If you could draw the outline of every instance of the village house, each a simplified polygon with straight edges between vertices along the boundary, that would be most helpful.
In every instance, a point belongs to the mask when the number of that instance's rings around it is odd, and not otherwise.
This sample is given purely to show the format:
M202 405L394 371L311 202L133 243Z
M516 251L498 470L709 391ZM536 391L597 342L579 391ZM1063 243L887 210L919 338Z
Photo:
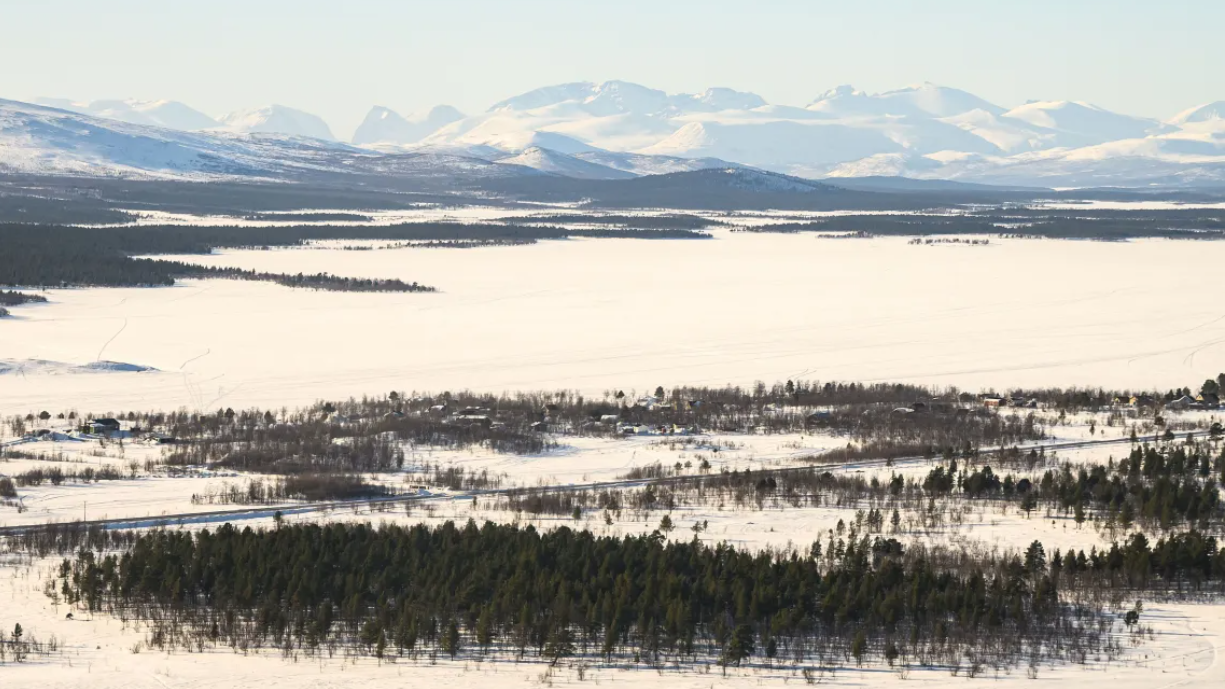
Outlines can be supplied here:
M84 430L88 433L98 435L107 435L117 433L121 430L121 425L118 420L111 418L101 418L97 419L91 419L84 424Z
M1197 400L1187 395L1183 395L1166 403L1165 407L1172 410L1187 410L1197 403Z

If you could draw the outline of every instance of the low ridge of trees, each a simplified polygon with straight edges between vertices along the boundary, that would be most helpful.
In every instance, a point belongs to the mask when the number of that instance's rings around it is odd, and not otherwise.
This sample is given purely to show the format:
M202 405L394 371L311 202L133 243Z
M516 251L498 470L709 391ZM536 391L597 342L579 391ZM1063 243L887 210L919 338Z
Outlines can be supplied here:
M959 555L922 550L910 555L896 540L851 535L830 553L752 553L729 546L667 541L661 534L609 538L563 528L548 532L469 521L466 526L281 525L271 531L229 526L197 532L152 531L135 536L120 554L82 549L60 565L52 595L74 605L148 623L150 645L162 649L220 645L242 650L274 646L287 656L314 655L342 648L351 653L475 657L496 653L554 663L572 655L654 664L712 659L731 666L772 653L799 663L819 666L883 656L889 648L925 663L958 663L967 656L1005 668L1032 658L1074 658L1117 651L1102 631L1111 625L1104 609L1087 604L1073 608L1060 602L1059 590L1044 557ZM1209 576L1217 577L1215 559L1209 559Z

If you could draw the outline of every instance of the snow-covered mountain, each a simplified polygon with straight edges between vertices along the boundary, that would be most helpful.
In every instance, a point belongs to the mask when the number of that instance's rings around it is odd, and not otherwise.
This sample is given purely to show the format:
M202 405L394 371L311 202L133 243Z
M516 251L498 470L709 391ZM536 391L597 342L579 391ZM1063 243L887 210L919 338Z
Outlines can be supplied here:
M220 129L236 133L267 133L335 140L328 125L318 116L285 106L273 105L237 111L216 119L180 102L168 100L100 100L89 102L81 102L60 98L40 98L35 100L35 104L132 124L154 126L188 132ZM443 106L429 115L441 123L429 132L463 117L457 110Z
M292 108L276 104L266 106L236 111L222 117L220 121L222 127L228 131L238 133L275 133L334 141L335 138L326 122L316 115Z
M728 162L706 159L679 159L604 151L558 134L528 132L503 148L485 145L457 146L431 145L358 147L314 137L263 133L238 133L219 128L196 132L119 121L47 106L0 100L0 174L7 173L172 179L221 179L244 178L301 180L340 176L364 176L462 183L475 180L521 176L552 175L585 179L624 179L642 175L730 166Z
M425 116L410 119L404 117L385 107L377 106L370 111L353 136L352 142L358 145L377 144L381 143L400 144L416 143L447 125L464 118L463 114L452 106L443 105L432 108Z
M874 94L845 85L826 91L803 107L768 103L757 94L725 88L675 94L624 81L570 83L543 87L497 102L486 111L468 117L443 105L418 118L406 118L386 108L373 108L353 138L360 147L344 154L364 157L362 165L381 157L416 156L415 160L476 160L499 169L599 179L744 166L805 178L889 175L1017 185L1072 186L1093 183L1124 185L1225 183L1225 100L1192 108L1163 122L1116 113L1081 101L1034 101L1008 109L962 90L928 83ZM216 122L175 102L108 101L86 104L47 101L50 105L130 124L209 132L208 149L256 145L234 134L286 133L290 152L324 145L293 137L333 141L331 130L319 117L278 105L231 114ZM89 150L121 168L168 170L203 166L174 158L175 146L152 147L129 160L128 150L108 153L85 140L79 152L65 147L72 135L65 133L40 154L11 150L0 152L0 160L59 160L75 170L89 168ZM228 166L249 164L245 154L234 156L211 153Z
M620 170L593 162L589 162L554 150L538 147L531 147L513 156L499 159L496 163L522 166L557 175L578 179L626 179L636 177L634 173Z
M257 179L304 180L342 176L370 176L426 180L471 179L540 174L538 170L445 151L372 151L315 137L260 133L244 134L221 130L187 132L161 127L129 123L38 105L0 99L0 173L172 179Z
M1006 179L1009 184L1079 184L1088 178L1128 185L1171 179L1171 169L1187 168L1177 179L1224 180L1219 169L1225 141L1225 101L1194 108L1166 122L1120 114L1090 104L1072 101L1035 101L1009 109L962 90L928 83L874 94L843 85L821 94L805 107L771 104L755 94L713 88L699 94L671 94L620 80L602 83L580 82L544 87L498 102L486 112L451 123L424 140L431 145L485 145L521 151L527 142L550 148L533 137L558 135L604 151L676 159L710 157L802 177L896 174L917 177L980 180Z
M1194 107L1180 113L1169 120L1168 124L1175 126L1213 122L1225 123L1225 101L1219 101Z
M1136 138L1160 133L1166 129L1161 122L1114 113L1088 103L1065 101L1034 101L1018 107L1003 114L1001 118L1022 122L1035 132L1044 133L1052 137L1052 147L1072 147L1099 144L1115 140Z
M979 110L995 115L1001 114L1003 109L965 91L928 83L873 95L847 85L839 86L824 93L807 106L808 110L832 117L873 116L912 116L947 117Z
M185 131L196 131L217 127L219 123L211 117L180 102L165 100L100 100L87 103L74 102L68 99L48 98L36 99L38 104L135 124L158 126Z

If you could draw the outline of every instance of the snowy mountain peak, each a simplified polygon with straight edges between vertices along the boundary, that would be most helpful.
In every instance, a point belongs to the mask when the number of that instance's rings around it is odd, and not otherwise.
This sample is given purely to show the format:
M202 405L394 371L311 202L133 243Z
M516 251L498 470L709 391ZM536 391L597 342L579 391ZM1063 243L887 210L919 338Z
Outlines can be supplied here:
M980 110L994 114L1001 114L1003 109L962 90L941 86L928 82L921 84L877 94L870 94L847 85L837 87L824 93L809 105L807 109L833 116L949 117L975 110Z
M671 94L628 81L612 80L600 83L580 82L557 85L534 90L497 103L490 108L490 113L508 113L534 111L568 105L570 110L584 113L596 117L605 117L618 115L661 116L697 112L716 112L730 110L749 110L767 105L766 101L758 95L722 87L710 88L698 94Z
M670 105L668 96L665 92L628 82L620 81L608 81L594 87L590 96L583 101L584 109L596 116L605 116L625 113L642 114L652 114L666 111Z
M1161 129L1161 124L1155 121L1116 113L1083 101L1033 101L1003 113L1003 119L1021 122L1032 127L1048 130L1058 134L1073 135L1079 138L1064 145L1091 145L1114 140L1144 137Z
M463 119L464 115L455 108L445 105L433 107L424 117L409 119L402 116L388 108L381 106L374 106L354 134L352 141L356 145L379 144L408 144L418 142L449 124Z
M957 115L974 110L980 110L994 114L1001 114L1004 109L963 90L942 86L928 82L880 94L879 98L888 101L896 101L911 109L935 117L947 117Z
M813 102L814 104L824 100L839 98L843 98L855 96L866 96L866 93L858 90L852 85L841 85L830 89L819 95Z
M768 105L762 97L753 93L737 91L729 88L716 87L707 89L701 93L690 96L682 96L677 99L686 99L689 103L681 102L677 105L683 110L690 104L698 105L713 112L735 110L750 110Z
M1214 102L1194 107L1182 112L1168 120L1168 124L1175 126L1181 126L1195 124L1225 122L1225 101Z
M218 125L216 120L180 102L167 100L109 99L85 103L75 102L69 99L51 98L39 98L36 103L47 106L134 124L164 127L184 131L197 131L212 128Z
M237 111L222 117L220 121L224 129L237 133L276 133L334 141L335 138L327 124L318 116L285 106L273 104L261 107Z
M440 122L444 125L465 118L464 113L452 106L443 104L435 106L429 111L423 121L428 122Z
M591 82L574 82L570 83L539 88L496 103L490 107L489 112L506 111L518 111L531 110L568 101L583 100L591 96L596 85Z

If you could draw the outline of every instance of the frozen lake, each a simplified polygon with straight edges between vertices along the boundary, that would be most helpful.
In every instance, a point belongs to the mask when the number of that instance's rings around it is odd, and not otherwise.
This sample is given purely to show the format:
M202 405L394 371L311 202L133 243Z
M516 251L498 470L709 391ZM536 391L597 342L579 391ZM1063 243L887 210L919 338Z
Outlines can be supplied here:
M647 390L662 385L770 382L789 378L953 384L970 389L1016 385L1192 386L1225 368L1225 306L1213 281L1225 261L1225 243L1153 240L1122 243L992 239L990 246L910 245L903 239L840 240L803 236L719 232L709 241L591 239L545 242L534 246L449 249L235 251L180 259L275 272L326 272L355 277L397 277L437 286L439 294L372 294L313 292L239 281L189 281L173 288L59 290L48 293L53 303L12 308L15 317L0 322L0 360L40 359L79 365L100 359L157 367L157 373L29 372L0 375L0 408L5 414L32 410L276 406L394 390L571 388L598 394L609 388Z

